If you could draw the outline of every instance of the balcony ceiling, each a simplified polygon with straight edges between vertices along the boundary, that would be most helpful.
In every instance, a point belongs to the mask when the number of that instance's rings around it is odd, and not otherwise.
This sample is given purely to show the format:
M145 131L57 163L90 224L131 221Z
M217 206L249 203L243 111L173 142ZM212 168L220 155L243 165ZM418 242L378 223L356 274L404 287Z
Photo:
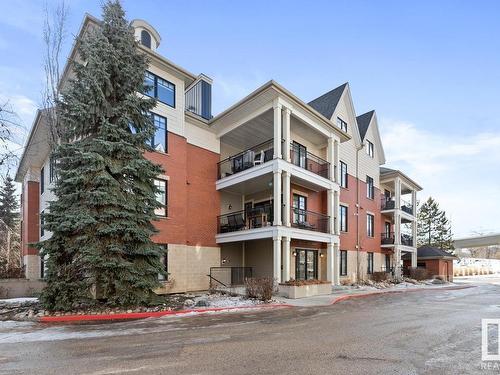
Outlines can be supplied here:
M221 137L222 142L233 146L242 150L245 150L259 144L269 140L273 138L273 110L271 109L245 123Z

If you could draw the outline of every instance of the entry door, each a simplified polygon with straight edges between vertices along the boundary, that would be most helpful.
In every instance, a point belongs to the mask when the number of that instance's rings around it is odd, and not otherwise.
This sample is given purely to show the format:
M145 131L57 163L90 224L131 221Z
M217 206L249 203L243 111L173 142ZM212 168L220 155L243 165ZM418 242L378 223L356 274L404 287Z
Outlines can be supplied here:
M299 195L294 193L293 198L293 223L296 224L301 224L306 222L307 220L306 214L307 208L307 198L304 196Z
M318 279L318 252L315 250L296 250L296 280L301 280Z

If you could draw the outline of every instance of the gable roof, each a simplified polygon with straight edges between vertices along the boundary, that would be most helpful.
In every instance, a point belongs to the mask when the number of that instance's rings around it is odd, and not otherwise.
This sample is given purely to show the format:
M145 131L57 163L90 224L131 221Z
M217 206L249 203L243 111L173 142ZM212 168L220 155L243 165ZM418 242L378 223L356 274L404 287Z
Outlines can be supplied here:
M426 245L422 246L417 249L417 258L456 258L456 256L446 251L439 248Z
M371 120L375 112L374 110L373 110L356 117L358 127L361 139L363 141L366 134L366 133L371 122Z
M337 106L348 83L347 82L342 85L332 90L309 102L308 105L312 107L321 114L325 117L330 120Z

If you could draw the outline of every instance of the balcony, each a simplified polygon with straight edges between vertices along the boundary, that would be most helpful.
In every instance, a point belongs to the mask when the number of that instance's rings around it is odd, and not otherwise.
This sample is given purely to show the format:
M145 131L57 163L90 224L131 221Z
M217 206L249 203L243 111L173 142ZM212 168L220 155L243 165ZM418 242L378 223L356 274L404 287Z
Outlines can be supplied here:
M394 245L395 241L395 239L394 232L388 232L390 233L385 232L381 234L381 245Z
M273 155L274 151L273 146L273 140L271 139L246 150L242 151L223 160L218 163L218 179L230 176L254 167L254 166L262 164L273 159Z
M292 143L290 146L290 156L292 164L298 166L316 174L327 179L330 179L330 163L323 159L307 151L303 148L297 145Z
M401 210L411 215L413 215L413 205L410 203L406 201L401 201Z
M218 229L217 233L225 233L258 228L272 225L273 217L273 209L272 205L264 205L266 206L256 207L251 209L239 211L218 216Z
M314 231L325 233L329 233L329 227L330 217L327 215L311 211L304 210L297 208L291 208L291 227Z
M413 241L413 236L408 234L401 234L401 244L405 246L409 246L412 247L414 246Z
M395 200L391 197L387 197L383 196L381 202L381 209L382 211L387 210L391 210L395 209Z

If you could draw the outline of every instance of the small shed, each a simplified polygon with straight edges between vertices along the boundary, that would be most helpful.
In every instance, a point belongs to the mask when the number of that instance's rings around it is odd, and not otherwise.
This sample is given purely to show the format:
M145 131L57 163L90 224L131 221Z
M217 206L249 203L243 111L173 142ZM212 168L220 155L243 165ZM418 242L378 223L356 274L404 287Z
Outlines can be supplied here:
M432 276L439 276L448 281L453 281L453 260L457 259L457 257L446 250L426 245L418 248L417 251L417 267L427 269ZM404 267L409 267L411 263L411 259L404 257Z

